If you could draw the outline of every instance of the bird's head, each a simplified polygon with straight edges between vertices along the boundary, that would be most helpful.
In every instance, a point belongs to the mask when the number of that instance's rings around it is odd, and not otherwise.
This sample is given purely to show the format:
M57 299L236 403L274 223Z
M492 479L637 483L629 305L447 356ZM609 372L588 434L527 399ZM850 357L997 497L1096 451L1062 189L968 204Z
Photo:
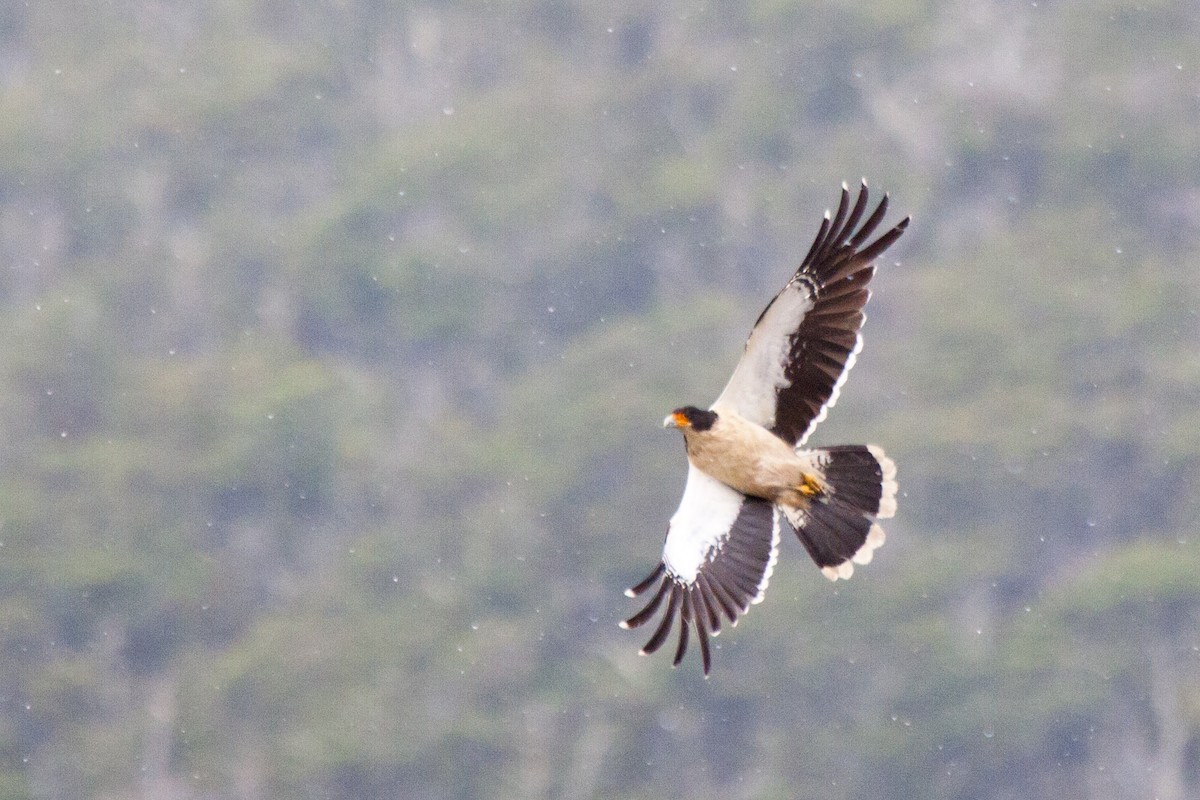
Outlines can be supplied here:
M665 418L663 423L664 427L676 427L686 431L704 432L712 428L718 418L717 414L713 411L700 409L693 406L685 406L677 409Z

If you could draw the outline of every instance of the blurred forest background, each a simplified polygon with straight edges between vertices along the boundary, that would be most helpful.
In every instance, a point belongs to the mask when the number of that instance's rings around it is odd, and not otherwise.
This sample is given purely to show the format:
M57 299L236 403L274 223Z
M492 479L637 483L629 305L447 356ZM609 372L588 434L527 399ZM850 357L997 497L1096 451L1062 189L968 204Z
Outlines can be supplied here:
M1181 800L1200 796L1200 11L1193 2L750 0L744 3L386 0L109 1L0 4L0 605L0 796L7 798L877 798ZM713 676L636 654L645 637L616 628L637 606L620 593L654 564L686 474L679 436L658 429L668 409L716 397L757 314L799 261L840 186L864 176L915 222L880 266L858 367L814 443L878 442L897 460L902 497L885 549L849 583L829 584L789 540L765 602L718 640Z

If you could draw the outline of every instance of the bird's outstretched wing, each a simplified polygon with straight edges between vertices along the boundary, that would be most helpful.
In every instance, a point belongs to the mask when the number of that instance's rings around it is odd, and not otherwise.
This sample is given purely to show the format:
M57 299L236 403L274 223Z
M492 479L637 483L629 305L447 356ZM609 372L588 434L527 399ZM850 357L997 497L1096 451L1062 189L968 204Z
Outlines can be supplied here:
M691 627L695 627L706 677L712 667L708 638L720 632L722 614L732 624L754 604L761 601L777 558L781 529L791 527L781 513L767 500L745 496L691 465L681 503L671 520L660 564L645 580L625 592L631 598L656 589L646 607L620 624L625 628L639 627L651 620L666 601L666 609L651 638L640 653L652 654L666 641L677 617L682 621L673 664L678 665L687 651Z
M836 401L840 388L861 346L860 330L865 319L863 309L870 295L867 286L875 271L874 260L901 236L909 222L907 217L872 242L865 244L885 216L889 200L885 195L873 213L862 222L868 203L868 190L864 180L852 210L849 190L844 185L839 206L831 220L828 211L810 250L793 277L762 312L749 337L742 357L713 409L728 408L769 429L796 447L802 444Z

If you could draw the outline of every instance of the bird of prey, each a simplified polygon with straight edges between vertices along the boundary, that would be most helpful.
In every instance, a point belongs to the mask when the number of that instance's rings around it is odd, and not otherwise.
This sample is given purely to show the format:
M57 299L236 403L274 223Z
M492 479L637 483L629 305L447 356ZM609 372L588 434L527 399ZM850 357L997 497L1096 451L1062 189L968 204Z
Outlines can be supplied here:
M660 563L643 581L625 592L630 598L655 590L646 606L620 625L631 629L649 622L665 604L663 617L641 653L652 654L665 642L678 616L681 625L673 664L681 663L694 625L706 678L711 668L709 637L719 633L723 615L732 625L764 596L784 530L793 532L829 580L850 578L856 564L867 564L886 537L876 520L895 515L897 487L895 463L874 444L805 448L805 441L833 404L862 344L861 333L875 259L899 238L909 224L907 217L868 244L889 207L886 194L867 219L868 189L864 180L854 205L845 184L836 214L826 213L813 244L794 275L759 316L728 384L709 409L681 406L665 418L664 426L682 430L690 469L680 504L671 518Z

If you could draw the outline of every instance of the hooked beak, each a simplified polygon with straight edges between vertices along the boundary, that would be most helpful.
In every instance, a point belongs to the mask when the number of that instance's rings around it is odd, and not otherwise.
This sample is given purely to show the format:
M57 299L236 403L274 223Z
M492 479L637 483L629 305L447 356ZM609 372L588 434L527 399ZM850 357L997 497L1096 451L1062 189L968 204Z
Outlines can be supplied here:
M685 414L678 412L674 412L666 417L663 422L663 428L675 427L678 428L686 428L691 425Z

